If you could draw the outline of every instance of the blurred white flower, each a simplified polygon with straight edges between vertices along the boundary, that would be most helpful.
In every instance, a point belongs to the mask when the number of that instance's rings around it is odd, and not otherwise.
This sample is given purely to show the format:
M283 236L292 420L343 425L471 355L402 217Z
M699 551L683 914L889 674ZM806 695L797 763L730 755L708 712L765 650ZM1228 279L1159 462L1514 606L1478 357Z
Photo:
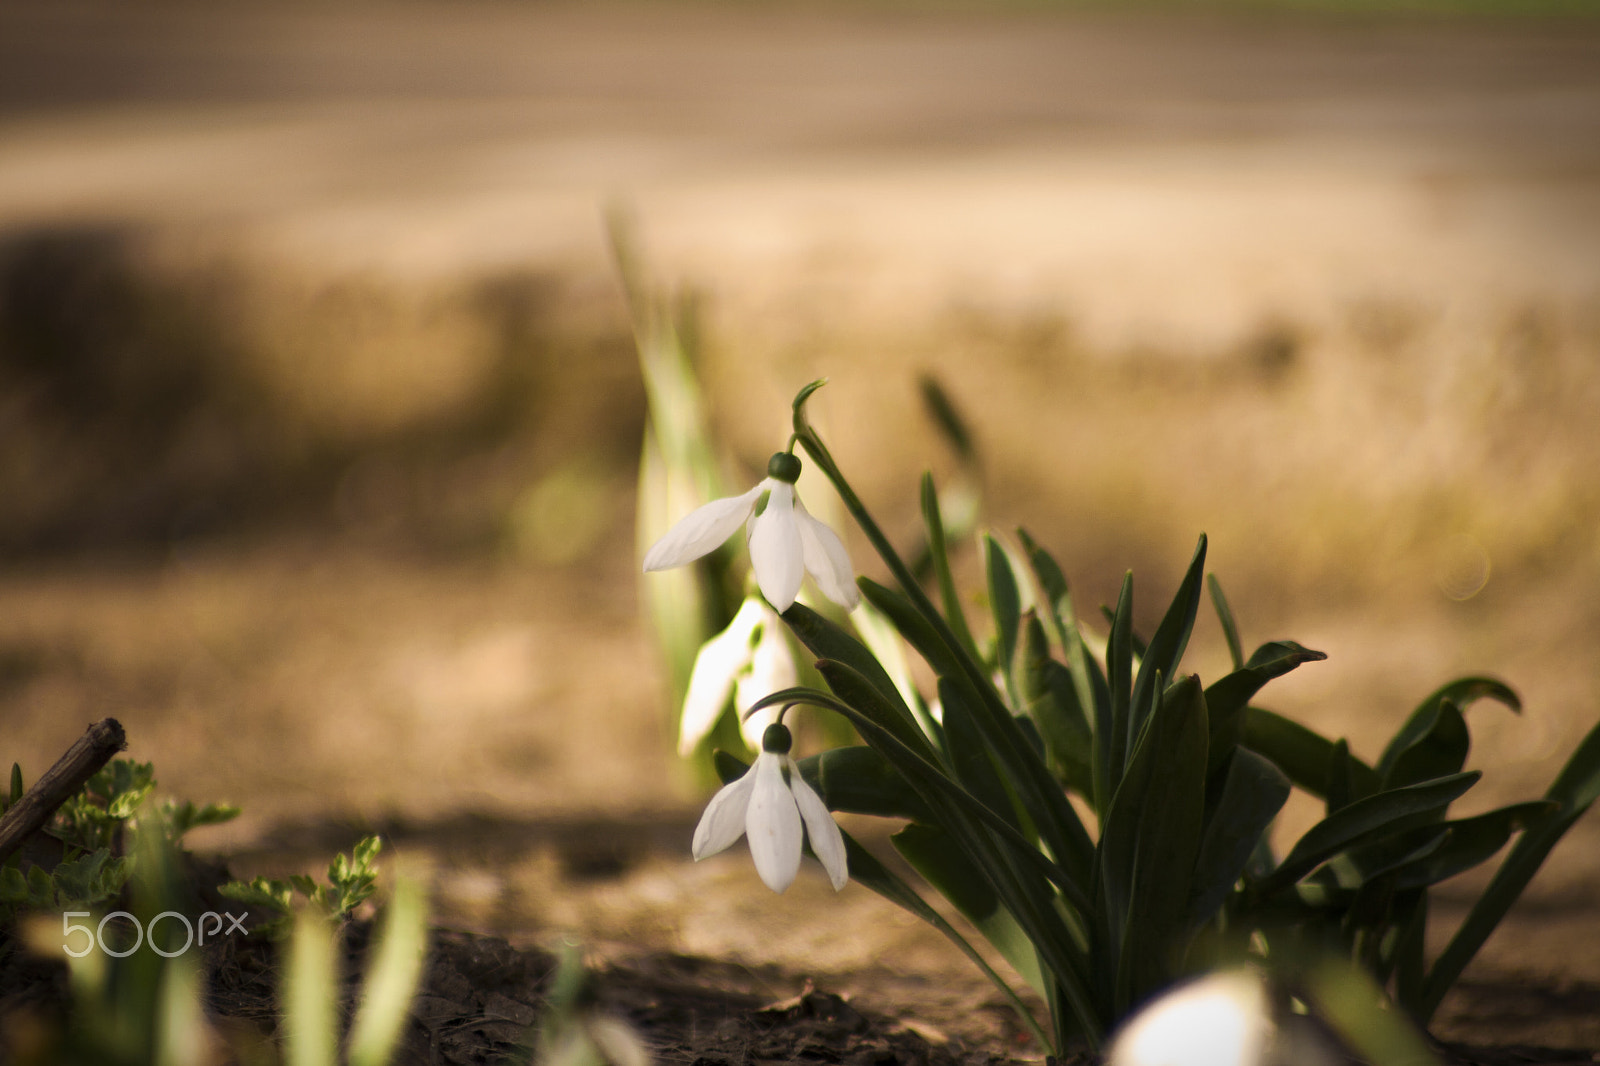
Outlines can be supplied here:
M768 708L745 717L751 706L764 696L799 683L795 663L780 619L764 602L754 596L747 598L727 628L704 643L696 657L682 710L678 751L681 756L690 756L714 725L733 690L735 707L741 718L743 735L751 748L758 750L765 727L776 719L777 708Z
M777 452L768 463L768 476L743 495L715 500L697 509L678 522L647 551L642 565L646 572L668 569L689 563L717 548L744 523L753 568L760 591L776 611L783 612L793 604L805 573L809 572L822 592L833 601L850 610L860 601L851 563L841 539L832 529L809 514L793 490L800 471L800 462L793 454Z
M1233 970L1216 973L1184 983L1154 999L1123 1026L1107 1053L1108 1066L1267 1066L1274 1025L1262 980L1249 970Z
M771 890L781 893L791 884L798 871L803 841L808 839L836 891L842 889L849 878L842 834L819 796L806 784L789 752L793 740L788 729L779 722L767 727L762 739L762 752L744 776L724 786L712 799L695 830L691 852L696 862L721 851L746 835L759 876Z

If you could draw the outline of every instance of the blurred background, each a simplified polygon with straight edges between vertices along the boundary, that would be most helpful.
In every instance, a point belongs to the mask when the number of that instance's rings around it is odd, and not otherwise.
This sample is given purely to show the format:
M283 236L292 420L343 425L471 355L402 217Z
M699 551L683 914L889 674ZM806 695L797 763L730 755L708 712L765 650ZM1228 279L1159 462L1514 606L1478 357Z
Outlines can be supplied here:
M857 976L874 967L964 976L962 960L854 887L824 913L817 883L771 898L736 854L693 867L685 854L700 799L670 755L675 726L639 612L632 509L645 399L604 219L623 211L648 278L691 310L709 414L738 484L786 437L788 399L805 380L833 379L811 407L838 457L893 535L913 542L918 474L955 465L917 400L920 375L939 379L966 415L981 451L986 518L1002 530L1022 524L1056 553L1087 607L1109 599L1131 567L1148 632L1203 529L1249 644L1290 637L1331 656L1273 686L1274 705L1372 757L1415 702L1458 673L1494 673L1523 694L1525 714L1474 710L1479 807L1538 795L1600 708L1600 26L1579 4L1309 3L1087 5L335 3L330 5L87 3L0 2L0 709L7 751L33 779L93 720L114 714L173 796L242 803L242 819L193 838L253 874L315 860L370 827L434 867L447 919L530 939L568 928L626 950L679 950ZM1596 1042L1597 938L1600 823L1577 827L1474 973L1536 975L1578 990L1571 1039ZM1205 620L1188 661L1207 678L1226 668L1220 634ZM1463 998L1447 1026L1509 1026ZM884 575L855 538L861 570Z

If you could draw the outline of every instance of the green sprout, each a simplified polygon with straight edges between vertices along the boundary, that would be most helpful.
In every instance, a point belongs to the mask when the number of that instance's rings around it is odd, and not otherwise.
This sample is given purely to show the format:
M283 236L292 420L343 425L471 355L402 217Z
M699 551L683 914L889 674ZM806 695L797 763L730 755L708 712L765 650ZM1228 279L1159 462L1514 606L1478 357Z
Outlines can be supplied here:
M375 860L381 846L381 837L369 836L359 841L350 854L337 853L326 870L327 884L319 884L311 876L295 874L285 879L270 879L260 875L248 882L233 881L219 887L218 892L227 898L265 909L271 916L255 928L264 934L275 938L285 936L294 924L298 898L331 920L346 919L373 894L377 875Z

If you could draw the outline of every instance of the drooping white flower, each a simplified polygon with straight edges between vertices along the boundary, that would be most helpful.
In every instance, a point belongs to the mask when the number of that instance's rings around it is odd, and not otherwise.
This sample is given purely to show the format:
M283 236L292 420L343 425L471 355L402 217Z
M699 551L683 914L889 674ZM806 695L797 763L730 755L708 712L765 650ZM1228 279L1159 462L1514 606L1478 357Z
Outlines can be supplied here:
M689 756L713 727L733 690L735 708L741 717L743 734L752 749L759 747L764 728L776 719L777 708L764 709L747 716L750 707L763 696L797 684L798 678L794 660L779 617L757 597L747 598L728 627L705 643L696 656L680 718L679 755Z
M711 800L696 829L691 850L696 862L725 849L746 835L760 879L773 891L781 893L792 883L799 867L803 840L807 840L827 873L834 890L841 890L849 879L842 834L819 796L802 778L795 762L788 753L793 740L786 726L776 723L767 727L762 739L762 751L751 769L738 779L724 786Z
M762 594L777 612L785 611L793 604L805 573L809 572L825 596L849 610L860 601L850 559L841 539L832 529L809 514L793 490L800 471L800 461L792 453L776 453L768 463L768 476L745 494L713 501L686 515L646 552L643 564L645 572L667 569L690 563L718 547L744 523L753 571Z

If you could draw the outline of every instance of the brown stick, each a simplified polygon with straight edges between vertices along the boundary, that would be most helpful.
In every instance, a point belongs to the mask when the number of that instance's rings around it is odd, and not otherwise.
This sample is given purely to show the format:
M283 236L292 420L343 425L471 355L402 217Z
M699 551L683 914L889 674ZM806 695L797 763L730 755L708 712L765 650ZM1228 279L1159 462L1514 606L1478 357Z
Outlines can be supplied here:
M116 719L108 718L92 725L68 750L0 819L0 862L4 861L30 836L41 828L60 805L74 794L118 752L126 748L125 730Z

